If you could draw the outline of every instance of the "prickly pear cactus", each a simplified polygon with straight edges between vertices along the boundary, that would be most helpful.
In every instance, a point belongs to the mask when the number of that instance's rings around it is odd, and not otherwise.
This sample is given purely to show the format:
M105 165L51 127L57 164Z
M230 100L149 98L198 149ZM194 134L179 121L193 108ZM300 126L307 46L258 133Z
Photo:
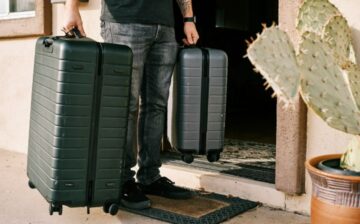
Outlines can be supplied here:
M294 97L297 95L300 81L300 72L299 67L297 64L296 56L294 48L288 36L285 32L274 26L269 28L265 28L260 36L251 44L247 50L247 56L257 69L263 76L274 91L276 96L287 105L292 104Z
M327 0L305 0L301 6L299 10L297 19L296 23L296 27L300 34L306 32L313 32L319 35L321 35L324 27L331 17L335 16L340 14L339 10L332 4Z
M354 97L350 87L348 76L349 71L337 64L337 60L333 56L331 48L321 40L308 39L308 37L305 37L300 45L300 52L298 57L302 74L301 81L301 94L306 104L330 126L344 132L358 135L360 132L360 114Z
M276 27L266 28L248 48L247 55L251 62L267 81L274 91L278 98L288 104L293 103L299 89L306 104L330 126L346 133L360 135L360 69L356 62L351 37L351 31L344 17L341 16L339 10L327 0L305 0L300 9L297 20L297 29L302 38L301 44L297 46L298 54L296 54L294 48L285 32ZM352 145L342 158L342 167L351 170L360 171L360 138Z

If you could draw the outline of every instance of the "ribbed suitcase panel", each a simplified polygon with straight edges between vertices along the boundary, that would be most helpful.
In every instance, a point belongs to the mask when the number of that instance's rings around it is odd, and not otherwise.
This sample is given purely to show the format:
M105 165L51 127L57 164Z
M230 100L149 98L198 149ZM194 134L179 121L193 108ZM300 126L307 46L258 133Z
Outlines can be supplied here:
M219 50L209 49L210 58L209 63L210 68L209 71L209 93L208 110L207 133L206 145L207 151L218 150L222 149L224 144L225 126L226 105L227 87L227 57L224 52Z
M198 151L199 141L198 137L200 130L200 117L201 85L201 76L198 75L202 73L202 67L200 66L202 62L201 57L201 51L198 49L190 49L187 51L181 51L179 55L179 60L176 66L176 72L174 82L175 91L174 92L174 104L175 128L173 128L173 146L178 149L187 149L194 152Z
M179 55L179 59L175 71L174 86L173 113L172 142L173 146L183 152L195 153L199 153L200 137L200 122L202 117L201 108L203 84L202 80L203 70L203 55L201 49L197 48L189 48L181 51ZM208 49L209 55L209 67L208 71L209 83L207 116L206 151L210 151L214 150L218 151L223 149L225 122L226 96L227 78L227 56L222 50Z
M43 39L40 38L36 45L31 114L28 159L28 174L30 179L43 196L50 202L55 202L75 206L85 205L86 197L86 179L88 159L92 98L94 87L94 77L96 73L97 47L95 43L89 42L73 42L55 41L51 48L46 48L42 43ZM87 52L86 56L78 57L85 52Z
M103 50L104 55L102 69L102 87L100 103L99 119L98 140L97 145L96 174L93 203L97 204L101 204L106 200L114 200L114 196L118 200L122 184L121 180L125 153L125 142L127 130L128 113L132 64L131 57L131 51L127 47L121 46L116 47L104 45Z

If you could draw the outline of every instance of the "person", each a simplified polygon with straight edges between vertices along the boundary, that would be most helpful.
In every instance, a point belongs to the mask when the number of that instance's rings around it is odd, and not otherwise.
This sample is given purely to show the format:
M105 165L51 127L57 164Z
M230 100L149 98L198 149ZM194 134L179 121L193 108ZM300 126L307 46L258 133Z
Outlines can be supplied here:
M175 38L174 23L173 0L101 0L101 34L105 42L126 45L132 49L133 55L133 63L127 139L123 190L121 200L124 206L134 209L142 209L150 207L151 203L146 194L152 194L170 198L181 199L190 198L194 195L192 191L176 186L171 180L160 175L160 169L161 165L160 154L161 141L164 129L165 116L172 73L175 65L178 48ZM199 37L195 24L191 0L176 0L184 19L184 44L189 45L194 44L198 41ZM78 0L67 0L65 4L65 19L63 29L68 32L75 27L85 36L81 15L79 14ZM134 180L135 172L131 169L138 164L137 181Z

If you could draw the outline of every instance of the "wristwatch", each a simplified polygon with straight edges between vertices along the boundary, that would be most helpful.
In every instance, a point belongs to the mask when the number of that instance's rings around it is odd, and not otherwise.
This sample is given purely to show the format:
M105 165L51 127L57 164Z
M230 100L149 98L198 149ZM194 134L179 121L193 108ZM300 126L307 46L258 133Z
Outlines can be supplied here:
M184 17L183 20L184 24L186 22L191 22L196 23L196 17L194 16L192 17Z

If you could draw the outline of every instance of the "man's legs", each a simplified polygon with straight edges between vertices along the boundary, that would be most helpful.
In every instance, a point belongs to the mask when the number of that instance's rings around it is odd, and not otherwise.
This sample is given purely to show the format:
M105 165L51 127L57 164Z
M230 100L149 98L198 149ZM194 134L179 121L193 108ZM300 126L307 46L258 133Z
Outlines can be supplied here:
M135 172L130 169L136 165L137 149L137 133L138 113L139 95L143 77L144 64L155 33L155 26L150 26L138 24L123 24L107 22L102 22L101 27L101 33L104 40L106 42L125 45L131 47L133 54L133 63L131 87L129 106L128 128L127 133L127 140L125 148L126 152L125 159L125 168L123 178L124 185L123 188L122 203L129 208L138 209L146 208L150 206L150 201L142 192L136 183L134 178Z
M148 207L149 205L148 200L138 188L134 181L134 176L135 172L130 169L136 165L137 145L136 133L138 133L139 153L139 160L138 158L139 170L137 176L138 180L144 188L147 193L153 193L164 196L176 198L190 197L189 191L176 187L173 182L164 177L160 177L159 167L161 166L160 155L160 146L163 130L171 77L176 59L177 51L177 45L175 41L174 29L170 27L155 25L131 24L123 24L104 22L102 24L102 36L106 42L121 44L129 46L133 52L133 67L130 103L130 111L129 115L124 178L125 183L123 196L122 200L125 206L138 209ZM139 124L137 125L138 119L138 115L139 93L140 95L140 107ZM137 126L140 128L137 132Z
M145 193L158 195L171 198L176 198L180 199L192 197L194 192L175 186L172 181L165 177L161 177L159 169L161 165L160 154L160 145L164 130L165 115L167 106L171 78L177 55L177 44L175 40L174 28L158 25L155 40L149 51L145 64L143 80L141 88L140 96L139 129L139 154L138 161L139 169L137 173L137 178L140 183L142 188Z
M177 49L177 44L175 40L174 29L170 27L158 25L154 43L151 47L145 64L143 81L140 94L141 96L139 118L139 129L138 133L139 145L139 156L138 161L139 169L137 173L137 178L140 183L145 184L149 184L160 178L159 166L161 166L160 153L160 145L164 130L165 115L166 111L172 73L176 61Z

